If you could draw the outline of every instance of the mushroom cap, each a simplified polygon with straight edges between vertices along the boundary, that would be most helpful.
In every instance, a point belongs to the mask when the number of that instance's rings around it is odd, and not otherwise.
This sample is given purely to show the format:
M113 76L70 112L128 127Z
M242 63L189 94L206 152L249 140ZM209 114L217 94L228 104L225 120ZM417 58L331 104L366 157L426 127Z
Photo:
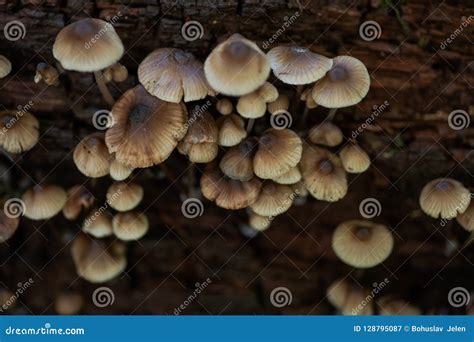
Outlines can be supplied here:
M124 52L124 48L122 43L113 26L109 22L94 18L87 18L68 25L61 30L56 37L53 47L53 55L61 64L64 69L82 72L93 72L105 69L118 61L122 56Z
M247 138L238 145L228 149L222 158L219 165L222 172L227 176L232 179L243 181L249 181L254 177L253 164L253 157L256 150L257 142L255 138Z
M57 70L53 67L46 63L42 62L37 64L36 71L34 79L35 83L39 83L42 79L47 85L51 85L55 86L59 85L59 74Z
M93 210L91 212L82 223L82 231L94 237L99 238L103 238L109 236L113 234L112 221L109 213L102 207L100 208L96 208Z
M312 97L316 103L327 108L338 108L351 106L360 102L367 95L370 85L370 77L366 67L362 62L355 58L348 56L338 56L333 59L333 65L324 78L316 82L312 91Z
M67 200L67 195L64 189L55 185L36 185L28 190L23 194L22 199L25 205L25 216L33 220L39 220L48 219L54 216L60 212L64 206Z
M407 315L412 316L417 315L421 315L421 310L418 308L403 300L395 299L386 296L376 300L379 307L379 315L388 315L392 316L397 315Z
M243 119L239 116L235 114L230 114L232 115L223 116L217 119L216 123L219 129L218 138L218 144L221 146L229 147L237 145L247 136L247 132L245 128L245 124Z
M128 183L124 182L114 182L107 190L106 198L106 202L114 209L121 212L130 210L134 208L142 201L144 193L143 187L138 184L131 182Z
M210 162L216 158L218 154L218 145L215 143L210 143L206 142L193 144L182 141L178 145L178 151L183 154L188 156L189 160L194 163L206 163Z
M211 114L207 111L202 111L197 107L190 114L188 122L189 122L187 132L182 141L188 143L194 144L201 143L216 143L218 139L218 134L219 130L215 121Z
M297 166L290 168L287 172L271 180L279 184L284 184L291 185L297 183L301 180L302 176L300 171L298 167Z
M83 208L87 210L93 205L95 201L95 197L82 185L77 185L70 188L67 192L67 199L65 204L62 210L64 215L66 219L71 220L77 219L81 212Z
M2 55L0 55L0 79L5 77L9 75L12 69L12 65L9 59L6 57Z
M206 78L211 87L218 92L226 95L235 96L240 96L250 93L258 88L265 82L269 75L270 71L270 66L265 55L255 43L245 38L238 34L234 34L213 49L205 61L204 68Z
M215 162L207 165L204 173L200 181L201 190L205 198L216 203L220 207L227 209L235 210L244 208L255 202L260 191L261 184L259 180L255 177L248 181L240 181L231 179L225 176L220 170Z
M315 53L304 47L292 46L278 46L273 48L266 54L274 74L278 79L287 84L300 85L312 83L320 79L332 68L333 60L321 55Z
M106 245L102 240L95 240L81 233L74 239L71 250L74 263L79 276L92 283L104 283L116 277L125 269L127 262L125 254L125 248L123 244L119 242L115 242L110 246Z
M148 167L165 161L186 133L187 110L183 104L165 102L148 94L143 86L139 85L127 91L117 100L112 109L113 121L112 126L107 130L105 140L110 153L115 152L115 157L118 161L131 167Z
M354 267L361 268L368 268L373 267L383 262L391 253L393 248L394 242L393 236L391 232L385 225L373 223L365 220L352 220L341 223L336 229L333 234L332 241L332 247L336 255L345 263Z
M204 75L203 65L190 53L174 48L159 48L150 53L140 64L138 70L138 75L139 81L151 95L155 96L165 101L179 103L184 95L184 101L187 102L203 99L208 95L214 95L215 93L209 86Z
M282 112L288 111L289 107L289 103L290 101L288 96L283 94L280 94L277 99L268 103L267 106L268 111L273 115L278 114Z
M364 302L369 294L368 290L361 288L350 283L344 279L339 279L332 283L327 290L328 301L344 315L373 315L373 310L372 305L366 305L360 310L358 310L359 305Z
M82 307L83 303L83 299L80 294L70 293L62 293L56 297L54 305L56 312L60 315L75 315L79 313Z
M451 219L465 212L469 206L471 201L471 193L460 182L449 178L438 178L427 183L423 188L420 195L419 203L422 210L428 215L434 218Z
M317 199L335 203L346 195L348 189L347 176L338 157L327 150L306 144L304 144L303 153L300 164L300 168L302 175L303 182L310 194Z
M262 216L273 217L281 214L287 211L291 206L295 196L293 190L290 186L275 183L271 181L265 181L263 184L260 192L256 201L252 204L250 206L255 213Z
M326 145L324 146L334 147L342 143L343 139L343 134L339 127L330 122L323 122L312 127L308 133L308 137L311 142L315 144Z
M271 224L271 219L268 217L259 215L252 211L249 216L249 225L254 229L258 231L263 231L269 228Z
M359 145L350 143L348 144L340 151L339 156L341 160L343 166L346 171L350 173L361 173L366 171L369 167L371 163L368 155Z
M254 119L264 116L267 108L267 102L275 101L278 97L278 91L270 82L265 82L262 86L253 92L249 94L244 95L239 98L237 105L237 111L242 117Z
M292 185L292 187L295 193L297 193L298 197L304 197L308 196L309 192L306 187L302 181L300 181Z
M4 242L11 238L16 231L19 225L19 217L10 217L5 214L5 210L1 210L3 211L0 211L0 243Z
M117 180L115 181L120 181L124 180L130 176L134 169L133 167L130 167L122 163L115 159L110 163L110 168L109 173L112 179Z
M471 201L470 204L467 209L456 217L457 222L466 230L472 232L474 231L474 201Z
M105 143L105 134L97 132L89 135L83 138L73 151L73 158L74 162L79 171L88 177L95 178L102 177L109 174L112 158Z
M216 104L216 108L219 113L223 115L228 115L232 113L233 109L233 107L232 102L228 99L226 98L222 98L218 100Z
M121 240L126 241L138 240L144 236L147 232L149 228L149 222L147 216L141 213L131 212L124 213L118 213L114 216L112 221L113 229L114 234Z
M116 82L124 82L128 77L128 72L127 68L123 65L119 63L115 63L109 67L103 72L103 76L107 82L113 81Z
M312 87L309 87L302 92L301 95L300 99L303 101L305 101L305 104L308 109L313 109L317 107L318 105L314 100L312 96Z
M265 131L259 139L258 148L254 158L254 171L257 176L263 179L274 179L284 174L297 165L301 158L302 152L302 142L298 135L293 131L289 129L280 129L270 128Z
M39 140L39 122L34 115L28 112L20 111L0 111L0 145L2 145L7 152L14 153L20 153L31 149Z

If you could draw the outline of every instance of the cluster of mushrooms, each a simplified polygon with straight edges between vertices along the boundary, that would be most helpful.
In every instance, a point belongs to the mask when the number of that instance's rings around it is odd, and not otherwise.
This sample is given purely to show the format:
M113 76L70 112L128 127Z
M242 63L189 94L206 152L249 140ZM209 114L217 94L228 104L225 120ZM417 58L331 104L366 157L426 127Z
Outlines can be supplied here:
M114 28L107 22L97 19L84 19L68 25L59 32L52 51L61 69L93 73L105 101L112 106L106 131L96 131L83 138L73 152L74 161L79 171L91 179L109 175L115 182L108 188L106 204L98 206L93 195L81 184L66 191L57 185L38 185L26 191L22 198L25 205L25 216L34 220L49 219L61 211L68 220L77 220L81 213L86 213L81 233L73 240L72 253L78 274L90 282L107 282L126 268L125 242L139 239L145 235L149 226L147 216L134 210L142 200L145 191L137 182L127 180L135 169L146 168L161 164L176 149L188 158L191 169L196 164L207 164L200 180L200 189L203 196L220 207L231 210L246 209L249 214L249 227L255 231L263 231L269 227L274 217L285 212L295 203L300 203L309 195L320 201L335 202L341 200L348 192L348 174L365 172L370 166L370 157L354 138L345 139L342 130L332 122L337 109L358 104L366 95L370 86L370 78L364 63L350 56L340 56L330 59L302 47L278 46L265 53L253 42L236 33L214 48L203 64L190 53L174 48L157 48L142 61L138 69L138 85L128 90L115 101L107 87L107 82L122 82L128 78L128 70L118 62L124 53L124 47ZM340 224L334 231L332 247L337 256L347 264L357 268L370 268L382 263L392 252L394 241L391 230L384 225L367 220L352 220ZM472 208L469 191L454 180L436 180L427 185L421 195L420 206L429 216L449 218L464 212L458 219L463 226L473 230ZM8 152L19 153L31 149L38 140L39 121L30 113L19 116L12 111L0 113L0 123L12 126L0 136L0 143ZM348 303L357 303L365 294L343 281L338 281L338 292L331 286L330 301L344 313L350 312ZM299 118L304 127L307 112L317 106L328 108L329 112L324 122L308 129L291 129L290 122ZM55 67L40 62L34 81L54 86L58 84L59 73ZM1 240L9 239L18 225L18 219L2 216ZM296 93L281 92L268 80L271 70L278 81L296 87ZM118 238L111 244L106 244L103 239L112 236ZM384 307L398 306L399 302L393 300ZM290 120L284 125L274 124L283 119ZM100 39L94 39L100 31Z

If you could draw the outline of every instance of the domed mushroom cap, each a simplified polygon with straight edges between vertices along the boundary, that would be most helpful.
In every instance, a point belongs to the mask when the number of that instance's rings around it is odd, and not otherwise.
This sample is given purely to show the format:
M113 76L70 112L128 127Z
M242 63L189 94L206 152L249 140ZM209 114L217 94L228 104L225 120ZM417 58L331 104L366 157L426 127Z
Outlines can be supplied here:
M249 216L249 225L254 229L258 231L263 231L269 228L271 224L271 219L268 217L259 215L254 212L251 212Z
M12 69L12 66L10 61L9 60L9 59L2 55L0 55L0 79L5 77L9 75Z
M104 283L116 277L125 269L127 262L125 254L125 246L119 242L115 242L110 246L106 245L104 241L91 239L85 235L81 234L73 240L71 251L76 270L79 276L92 283Z
M113 26L109 23L99 19L92 18L88 18L73 23L63 28L56 37L53 47L53 56L60 62L64 69L82 72L94 72L104 69L118 61L122 56L124 52L124 48L122 43Z
M190 161L194 163L207 163L213 161L217 157L218 153L218 147L217 143L198 143L194 144L181 141L178 145L178 151L182 154L187 155Z
M318 105L314 100L312 96L312 88L310 87L303 91L301 95L300 100L305 101L305 104L308 109L313 109L317 107Z
M361 173L366 171L369 167L371 163L368 155L359 145L350 143L341 150L339 155L343 166L346 171L350 173Z
M109 236L113 234L112 220L108 211L102 209L95 208L86 218L82 224L82 231L94 237L99 238L103 238Z
M147 233L149 226L148 218L144 215L140 213L130 212L124 213L119 213L115 215L112 222L113 226L113 232L120 240L127 241L137 240L143 237Z
M461 183L453 179L445 178L438 178L425 185L421 192L419 201L421 209L428 215L434 218L451 219L466 211L471 201L471 194Z
M57 70L53 67L46 63L42 62L37 64L34 80L35 83L39 83L42 79L47 85L51 85L55 86L59 85L59 74Z
M93 133L83 138L74 150L73 156L74 162L79 171L88 177L95 178L102 177L108 174L110 170L110 165L112 158L105 143L105 137L103 133Z
M113 123L106 133L106 143L110 153L115 152L115 156L118 161L132 167L148 167L166 160L186 133L187 110L183 104L165 102L148 94L143 86L139 85L127 91L120 97L112 108L113 118Z
M253 164L253 159L257 145L257 140L252 137L246 139L239 144L228 149L222 158L219 165L220 168L223 173L230 178L242 181L249 181L254 177Z
M366 305L359 309L361 303L365 301L369 295L369 291L360 287L360 286L351 284L348 280L340 279L332 283L327 290L328 301L344 315L372 315L373 311L372 304Z
M272 69L275 76L286 84L301 85L315 82L320 79L331 69L333 62L331 59L312 52L307 48L294 46L278 46L273 48L267 53L267 57L270 63Z
M16 231L19 225L19 221L20 221L18 217L10 217L5 214L5 210L0 210L0 243L4 242L10 239ZM3 209L3 205L2 208Z
M20 153L29 150L38 142L39 136L39 121L30 113L22 111L14 112L16 111L2 111L0 114L0 143L8 153Z
M312 127L309 132L308 135L309 140L313 143L327 146L334 147L342 143L343 139L343 134L339 127L329 122L323 122Z
M205 171L200 181L201 190L205 198L216 203L220 207L227 209L235 210L244 208L255 202L260 191L261 184L255 177L248 181L240 181L231 179L227 177L221 172L216 163L211 163L206 166Z
M62 293L56 297L54 305L56 313L60 315L75 315L79 313L81 309L83 304L83 300L80 294L68 293Z
M359 220L347 221L339 225L334 232L332 239L332 247L336 255L345 263L354 267L361 268L368 268L373 267L383 262L391 253L393 248L394 242L393 236L390 230L385 226L381 224L376 224L369 221Z
M289 97L283 94L280 94L277 99L273 101L268 103L267 108L269 112L273 115L288 111L289 107Z
M330 202L335 202L344 197L347 193L348 188L346 171L345 173L341 162L337 156L326 150L306 144L305 143L300 164L300 168L302 175L303 183L314 198Z
M275 182L279 184L284 184L289 185L294 184L300 181L302 177L301 173L298 167L291 167L290 170L276 178L272 179Z
M118 211L127 211L132 209L136 207L141 201L143 199L144 191L142 187L135 183L115 182L107 189L106 199L107 203L114 209Z
M231 114L233 110L233 106L231 101L230 100L225 98L222 98L218 100L216 104L216 108L219 113L223 115L227 115Z
M204 65L204 69L206 78L211 87L218 92L232 96L239 96L247 94L257 89L265 82L269 75L270 71L270 66L264 53L260 50L256 44L238 34L234 34L216 47L207 58Z
M349 56L339 56L333 59L333 65L325 77L318 81L313 87L312 94L314 101L318 104L328 108L338 108L351 106L360 102L367 95L370 85L370 78L367 69L363 63L357 59Z
M466 230L472 232L474 231L474 202L472 201L471 201L469 206L468 207L463 213L458 215L456 218L457 222Z
M389 315L391 316L396 315L407 315L412 316L417 315L421 315L421 310L418 308L403 300L395 299L386 296L376 300L379 307L379 315Z
M61 187L54 185L37 185L23 193L22 199L25 205L25 216L33 220L39 220L48 219L56 215L61 211L65 204L67 199L66 191Z
M278 184L271 181L266 181L262 186L260 193L256 201L252 204L250 206L255 213L264 216L273 217L281 214L287 211L291 207L293 200L296 196L290 186Z
M77 185L70 188L67 192L67 200L63 208L63 214L67 220L73 220L77 219L81 212L83 208L87 210L93 205L95 201L95 197L82 185Z
M278 97L278 91L270 82L265 82L262 86L253 92L249 94L240 97L237 104L237 111L242 117L255 119L261 117L265 114L267 107L267 102L275 101Z
M227 147L234 146L240 143L247 135L245 124L243 120L240 116L234 114L230 114L232 115L223 116L217 119L216 123L219 129L218 138L218 145Z
M293 131L289 129L278 129L270 128L263 133L259 140L258 148L254 158L254 171L257 176L263 179L273 179L278 177L289 171L293 167L297 165L301 158L302 152L302 142L298 135Z
M140 82L149 93L165 101L179 103L183 97L185 102L193 101L205 98L208 95L214 95L215 93L209 86L204 75L203 65L190 53L174 48L159 48L148 55L140 64L138 70L138 77Z
M108 82L112 81L117 82L124 82L128 77L128 72L127 68L123 65L119 63L115 63L107 68L103 73L103 76L107 83Z
M110 168L109 173L112 179L117 180L115 181L120 181L124 180L130 176L134 169L133 167L130 167L122 163L115 159L110 163Z

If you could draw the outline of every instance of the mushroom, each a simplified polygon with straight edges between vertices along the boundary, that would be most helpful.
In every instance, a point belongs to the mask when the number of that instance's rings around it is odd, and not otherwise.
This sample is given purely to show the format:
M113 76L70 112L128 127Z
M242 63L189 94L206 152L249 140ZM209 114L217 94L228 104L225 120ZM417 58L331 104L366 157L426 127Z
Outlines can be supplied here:
M118 211L126 211L130 210L134 208L142 201L144 193L142 186L132 182L128 183L122 182L115 182L107 189L106 199L107 203L114 209Z
M332 247L336 255L345 263L354 267L361 268L371 268L383 262L391 253L393 249L394 241L392 233L385 225L373 223L366 220L352 220L341 223L336 229L333 234L332 241Z
M95 240L83 234L79 234L73 241L71 251L76 270L79 276L92 283L104 283L116 277L125 269L127 262L125 254L125 246L120 242L113 242L110 246L101 240Z
M184 95L184 102L188 102L202 99L209 95L215 95L215 93L209 86L204 75L202 63L197 60L191 53L173 48L159 48L150 53L140 64L138 70L138 77L140 82L151 95L155 96L164 101L180 103Z
M366 152L357 144L353 143L349 143L340 151L339 156L341 160L343 166L345 170L349 173L362 173L366 171L369 167L371 163L370 158Z
M301 85L312 83L322 78L331 68L333 64L333 60L315 53L304 47L292 46L278 46L273 48L266 54L274 74L279 79L286 84Z
M125 213L119 213L114 216L112 222L113 232L120 240L127 241L137 240L143 237L147 232L149 228L149 224L148 219L144 214L133 212L127 212Z
M302 181L300 181L292 185L292 187L295 194L297 194L293 202L294 205L302 205L306 203L307 197L309 193L307 189Z
M237 104L237 111L242 117L252 119L258 118L263 116L267 109L267 103L277 100L278 96L278 91L270 82L265 82L261 87L254 91L249 94L240 97Z
M56 37L53 47L53 55L61 64L64 69L82 72L93 72L100 91L107 103L112 106L114 102L114 100L106 85L103 75L101 71L114 64L121 58L124 52L124 47L113 26L109 22L94 18L86 18L68 25L61 30Z
M275 183L271 181L265 181L263 184L256 201L250 205L250 208L257 214L262 216L273 217L281 214L287 211L291 207L294 196L292 187L285 185Z
M290 170L283 174L271 180L279 184L283 184L290 185L297 183L301 180L302 176L300 171L298 167L297 166L290 168Z
M434 180L433 180L424 186L421 192L419 202L421 209L428 215L434 218L451 219L465 212L469 206L471 201L471 193L460 182L449 178L439 178Z
M88 177L95 178L103 177L109 173L112 158L105 143L105 134L97 132L89 135L83 138L73 151L73 160L79 171Z
M361 304L366 301L370 293L367 289L364 289L357 285L349 283L350 282L344 279L339 279L332 283L327 290L327 295L328 301L344 315L373 315L373 305L369 302L366 306Z
M110 81L119 82L124 82L128 77L128 72L127 68L123 65L119 63L115 63L106 69L103 74L105 81L110 82Z
M48 219L58 214L64 206L67 200L67 195L64 189L56 185L37 185L27 190L22 196L22 199L24 203L25 211L24 216L33 220L39 220Z
M54 304L55 310L59 315L77 315L81 311L83 304L83 299L81 295L77 293L64 292L58 295L55 300Z
M394 299L388 296L383 297L378 299L377 304L379 308L379 314L388 316L401 315L406 315L410 316L421 315L420 309L403 300L398 299Z
M9 59L6 57L2 55L0 55L0 79L5 77L9 75L12 69L12 65Z
M343 198L346 194L348 189L347 176L338 157L327 150L306 144L305 143L300 164L300 168L304 185L314 198L330 202L335 202Z
M35 146L39 139L39 121L31 113L23 111L14 112L12 111L2 111L0 114L0 143L7 152L14 153L20 153L29 150Z
M251 137L246 139L239 144L228 149L220 161L219 166L222 172L227 176L232 179L243 181L249 181L254 177L253 164L253 159L258 142L256 138Z
M252 211L249 216L249 225L254 229L261 232L269 228L271 224L271 219L268 217L259 215Z
M36 73L34 77L34 81L35 83L39 83L40 81L44 81L47 85L58 86L59 84L59 74L57 70L53 67L46 63L42 62L38 63L36 69Z
M232 103L229 99L223 98L221 99L219 99L216 104L216 108L219 113L223 115L228 115L232 113L233 109L233 107Z
M370 77L366 67L362 62L357 59L350 56L339 56L334 58L332 67L322 79L316 82L312 90L312 97L316 103L327 108L336 108L347 107L358 103L367 95L370 85Z
M226 116L223 116L217 119L216 123L218 127L219 131L218 136L218 144L221 146L229 147L237 145L247 136L247 132L245 128L245 124L242 118L235 114L231 114Z
M124 180L130 176L134 169L134 168L128 166L122 163L115 159L111 162L109 173L112 179L117 180L115 181L120 181Z
M474 232L474 202L472 201L471 200L470 204L466 210L462 213L458 215L457 215L456 219L459 224L467 231L472 232Z
M77 185L70 188L67 192L67 200L62 210L63 214L67 220L74 220L78 218L82 209L89 209L93 205L95 201L95 197L82 185Z
M19 217L16 217L12 215L7 215L8 210L3 209L5 210L0 211L0 243L2 243L10 239L16 231L19 225Z
M245 38L239 34L234 34L213 49L205 61L204 68L206 78L211 87L216 91L231 96L240 96L251 93L264 84L268 77L270 72L270 66L265 55L255 43Z
M287 112L289 108L289 97L283 94L280 94L277 99L273 101L268 103L267 106L268 111L273 115L275 115L279 114L283 112Z
M99 238L103 238L109 236L113 234L112 220L109 212L105 210L102 206L101 208L95 208L85 219L82 224L82 231L94 237Z
M117 101L112 109L113 123L106 133L105 140L110 153L115 153L115 158L120 162L128 166L136 168L143 168L158 164L167 159L179 142L186 134L187 111L183 104L165 102L147 93L143 86L139 85L125 92Z
M303 91L301 94L300 100L305 101L306 108L309 109L313 109L317 107L318 105L314 100L311 94L312 92L312 88L310 87Z
M308 137L311 142L315 144L323 145L331 147L334 147L342 143L343 139L343 134L339 127L330 122L323 122L312 127L308 133Z

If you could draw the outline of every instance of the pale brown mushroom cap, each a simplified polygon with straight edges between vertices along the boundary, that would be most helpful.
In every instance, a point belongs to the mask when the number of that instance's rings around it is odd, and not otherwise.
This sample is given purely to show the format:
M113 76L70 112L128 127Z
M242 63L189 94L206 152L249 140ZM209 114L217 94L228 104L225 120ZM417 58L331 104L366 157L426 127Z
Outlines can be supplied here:
M303 182L311 195L317 199L332 202L338 201L346 195L348 189L347 176L338 157L327 150L306 144L304 144L303 153L300 164L300 168L302 175Z
M254 171L257 176L263 179L273 179L278 177L289 171L293 167L297 165L301 158L302 152L302 142L298 135L293 131L289 129L280 129L270 128L263 133L259 140L258 148L254 158Z
M226 177L220 170L216 163L211 163L206 166L205 171L200 181L201 190L205 198L216 203L220 207L227 209L235 210L244 208L255 202L259 194L261 185L259 180L255 177L248 181L243 182Z
M333 60L313 52L306 48L294 46L278 46L273 48L266 54L274 74L277 78L287 84L300 85L312 83L320 79L332 68Z
M333 234L332 241L332 247L336 255L345 263L354 267L361 268L368 268L376 266L386 260L393 250L394 241L392 233L385 225L372 223L373 222L362 220L352 220L344 222L337 227Z
M219 149L217 143L210 143L206 142L193 144L182 141L178 145L178 151L182 154L187 155L190 161L194 163L207 163L213 161L217 157Z
M232 102L228 99L226 98L222 98L218 100L216 104L216 108L219 113L223 115L228 115L232 113L233 109L233 107Z
M291 207L293 200L296 196L290 186L278 184L271 181L267 181L263 183L261 190L257 199L250 207L255 213L262 216L273 217L281 214L287 211Z
M267 102L275 101L278 97L278 91L275 86L268 82L265 82L263 85L253 92L249 94L244 95L239 98L237 105L237 111L242 117L254 119L257 118L262 117L265 113L267 109Z
M0 79L5 77L9 75L12 69L12 65L9 59L6 57L2 55L0 55Z
M338 108L351 106L360 102L367 95L370 85L370 78L367 69L363 63L357 59L349 56L339 56L333 59L333 65L325 77L315 83L312 92L312 97L316 103L327 108Z
M292 185L292 189L293 187L294 192L298 194L298 197L307 197L309 193L309 192L306 187L302 181L300 181Z
M128 183L124 182L114 182L107 190L106 198L106 202L114 209L118 211L126 211L130 210L134 208L142 201L144 193L143 187L138 184L131 182Z
M227 176L233 179L243 181L249 181L254 177L253 164L253 159L257 146L257 142L255 138L250 137L241 142L239 145L229 148L221 159L219 166L222 172Z
M234 34L215 48L207 58L204 65L204 69L206 78L211 87L217 92L232 96L241 96L250 93L258 88L265 82L269 75L270 71L270 66L265 55L256 44L238 34Z
M77 315L81 309L83 304L83 300L80 294L70 293L62 293L56 297L54 305L56 313L60 315Z
M355 144L349 143L341 150L339 156L341 160L343 166L346 171L350 173L362 173L366 171L369 167L371 163L370 158L368 155L359 145Z
M10 217L5 214L5 211L2 205L2 209L0 213L0 243L4 242L8 240L13 236L17 229L19 225L19 217Z
M185 106L180 104L165 102L148 94L143 86L139 85L125 92L117 101L112 109L113 123L106 133L106 143L110 153L114 152L117 160L131 167L148 167L162 162L167 159L187 131L186 127L187 113Z
M245 124L243 119L239 116L235 114L230 114L232 115L223 116L217 119L216 123L219 129L218 138L218 144L221 146L229 147L237 145L247 136L247 132L245 128Z
M313 143L327 146L334 147L342 143L343 139L343 134L339 127L329 122L323 122L312 127L309 132L308 135L309 140Z
M78 218L82 210L83 209L87 210L93 205L95 201L95 197L82 185L77 185L70 188L67 192L67 200L63 208L63 214L67 220L74 220Z
M108 174L110 170L110 166L112 158L105 143L105 137L104 133L93 133L83 138L74 150L73 157L74 162L79 171L88 177L95 178L102 177Z
M59 85L59 74L57 70L53 67L46 63L42 62L37 64L34 80L35 83L40 83L38 82L43 81L48 85L56 86Z
M39 122L34 115L28 112L20 111L2 111L0 114L0 145L2 145L7 152L14 153L20 153L29 150L36 145L39 139Z
M289 107L289 101L290 101L288 96L283 94L280 94L277 99L267 104L267 108L270 113L274 115L279 113L288 111Z
M418 308L403 300L395 299L386 296L376 300L379 307L379 315L388 315L392 316L397 315L406 315L410 316L421 315L421 310Z
M102 206L101 208L94 208L91 212L82 223L82 231L94 237L99 238L103 238L109 236L113 234L112 221L111 217L108 211L104 210Z
M474 201L471 200L470 204L467 209L456 217L457 222L466 230L472 232L474 231Z
M290 168L290 170L283 174L271 180L279 184L282 184L291 185L299 182L302 178L301 172L297 166Z
M25 205L25 216L33 220L39 220L48 219L56 215L61 211L65 204L67 199L66 191L61 187L54 185L37 185L23 193L22 199Z
M300 99L303 101L305 101L305 104L308 109L313 109L317 107L318 105L314 100L312 96L312 87L309 87L302 92Z
M96 240L81 234L73 240L71 251L76 270L79 276L92 283L104 283L116 277L125 269L127 262L125 254L125 248L121 242L114 242L111 246L100 240Z
M128 212L124 213L118 213L114 216L112 222L114 235L121 240L126 241L130 241L137 240L143 237L147 232L149 228L149 222L147 216L143 214L134 212Z
M271 224L271 219L268 217L259 215L252 211L249 216L249 225L254 229L258 231L263 231L269 228Z
M424 186L421 192L419 202L421 209L428 215L434 218L451 219L465 212L469 206L471 201L471 196L470 191L463 186L460 182L453 179L445 178L440 178L433 180Z
M112 179L117 180L115 181L120 181L124 180L130 176L134 169L133 167L130 167L122 163L115 159L110 163L110 168L109 173Z
M102 70L117 62L122 56L124 52L124 48L122 43L113 26L109 23L99 19L91 18L87 18L68 25L61 30L56 37L53 47L53 55L61 64L64 69L82 72L93 72Z
M184 101L188 102L202 99L209 95L214 95L215 93L208 84L205 77L202 63L195 58L192 54L175 48L159 48L148 55L140 64L138 70L138 77L140 82L149 93L165 101L179 103L184 95Z
M327 295L328 301L344 315L373 315L373 310L372 303L368 303L368 305L364 305L360 308L361 304L366 300L368 295L370 294L368 290L361 288L357 285L352 285L348 280L340 279L332 283L327 290Z
M103 76L107 83L108 82L113 81L118 83L123 82L128 78L128 72L127 68L123 65L119 63L115 63L109 67L103 72Z

